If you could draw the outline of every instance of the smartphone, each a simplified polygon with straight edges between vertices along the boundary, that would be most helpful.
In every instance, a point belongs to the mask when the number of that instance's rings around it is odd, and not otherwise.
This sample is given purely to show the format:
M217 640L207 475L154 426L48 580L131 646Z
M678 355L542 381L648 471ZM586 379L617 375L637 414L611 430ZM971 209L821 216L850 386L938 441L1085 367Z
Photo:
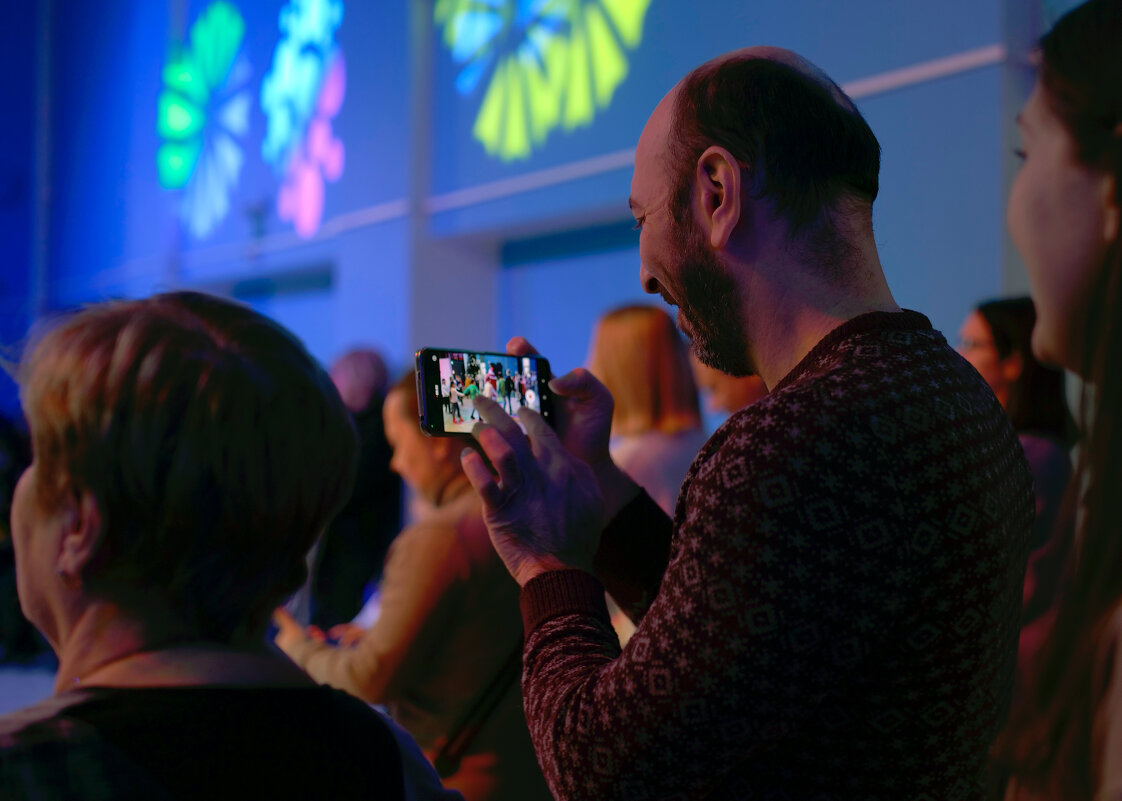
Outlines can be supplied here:
M538 355L518 357L494 352L425 348L416 352L416 372L419 420L422 431L427 435L469 437L474 424L481 418L474 408L474 398L481 395L491 398L516 419L521 408L531 408L553 426L554 418L552 399L548 386L551 375L548 360Z

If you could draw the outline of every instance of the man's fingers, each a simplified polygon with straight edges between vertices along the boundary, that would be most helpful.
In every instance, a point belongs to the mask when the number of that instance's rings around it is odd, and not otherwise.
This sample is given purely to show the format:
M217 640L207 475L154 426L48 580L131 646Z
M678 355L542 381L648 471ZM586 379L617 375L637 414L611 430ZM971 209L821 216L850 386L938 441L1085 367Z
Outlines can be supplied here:
M547 445L552 448L560 449L564 448L557 434L553 429L537 412L527 408L519 412L519 420L524 424L531 443L532 451L536 457L540 458L542 446Z
M499 480L499 485L505 495L513 494L523 483L522 467L519 462L519 457L514 447L495 429L491 427L483 427L476 436L477 440L490 461ZM524 435L521 440L526 443Z
M498 403L481 396L477 401L476 408L479 412L486 426L494 429L499 432L510 445L517 448L525 442L525 437L517 423ZM474 429L472 435L479 439L478 435ZM493 459L492 454L488 452L488 457Z
M510 339L506 346L506 351L509 355L520 356L538 355L538 351L524 338L520 336L515 336Z
M556 395L574 398L579 400L610 396L605 386L590 372L584 368L579 367L566 374L551 380L549 386Z
M491 508L500 508L503 502L503 493L495 481L493 476L480 455L471 448L465 448L461 454L461 465L469 481L482 499L485 505Z

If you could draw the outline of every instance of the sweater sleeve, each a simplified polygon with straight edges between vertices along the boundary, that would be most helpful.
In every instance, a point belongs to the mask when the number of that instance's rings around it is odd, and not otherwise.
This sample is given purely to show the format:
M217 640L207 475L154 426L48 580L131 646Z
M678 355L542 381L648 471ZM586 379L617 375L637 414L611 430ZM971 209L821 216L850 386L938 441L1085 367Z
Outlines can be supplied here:
M603 547L610 550L632 542L637 580L626 583L654 596L636 632L622 653L605 615L593 606L596 580L572 570L543 575L525 585L522 602L527 629L523 682L527 721L543 771L557 800L704 797L742 760L791 739L814 715L831 687L842 685L900 610L909 575L906 561L883 530L869 529L865 538L851 536L863 513L879 514L884 499L874 499L867 508L843 483L829 481L829 471L799 471L811 455L794 449L785 463L751 463L742 436L691 474L670 560L660 585L654 580L656 557L642 558L643 526L632 526L650 502L647 498L624 511Z
M440 636L442 621L436 609L455 607L454 593L460 578L467 570L467 560L452 527L419 524L403 531L395 541L388 556L381 584L381 611L377 620L355 646L347 648L306 640L288 655L316 681L341 689L370 703L385 703L395 698L400 686L410 675L410 660L429 651L424 645L430 637Z

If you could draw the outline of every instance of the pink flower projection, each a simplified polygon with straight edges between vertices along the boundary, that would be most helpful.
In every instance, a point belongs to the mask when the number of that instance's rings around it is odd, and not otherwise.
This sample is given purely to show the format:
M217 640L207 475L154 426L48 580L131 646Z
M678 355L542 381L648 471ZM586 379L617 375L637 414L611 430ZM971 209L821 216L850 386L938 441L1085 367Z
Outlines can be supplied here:
M278 216L282 220L291 222L297 234L306 239L315 235L322 221L326 181L335 182L344 170L345 151L343 142L333 135L332 120L338 113L344 101L346 85L345 63L341 50L336 50L332 57L316 101L314 113L307 126L303 140L293 149L277 199Z

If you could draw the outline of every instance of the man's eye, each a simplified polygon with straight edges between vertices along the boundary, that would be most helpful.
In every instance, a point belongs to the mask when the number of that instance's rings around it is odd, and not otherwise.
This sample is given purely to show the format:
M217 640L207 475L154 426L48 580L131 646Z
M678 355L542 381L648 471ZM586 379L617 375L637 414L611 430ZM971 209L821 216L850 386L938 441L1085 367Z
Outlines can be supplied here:
M1026 151L1022 149L1016 149L1012 152L1021 162L1025 161L1027 157Z
M642 230L643 224L645 220L645 217L637 218L635 225L633 226L633 230L640 231Z

